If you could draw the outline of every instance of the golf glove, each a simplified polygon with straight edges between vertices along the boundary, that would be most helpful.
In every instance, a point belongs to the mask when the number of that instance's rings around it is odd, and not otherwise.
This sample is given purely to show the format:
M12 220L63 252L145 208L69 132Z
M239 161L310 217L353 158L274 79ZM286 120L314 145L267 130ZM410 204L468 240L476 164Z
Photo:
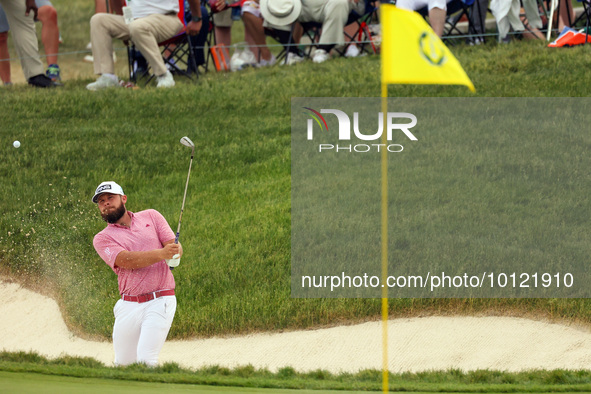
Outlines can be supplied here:
M179 254L175 254L172 259L167 259L165 260L168 266L171 267L177 267L180 263L180 256Z

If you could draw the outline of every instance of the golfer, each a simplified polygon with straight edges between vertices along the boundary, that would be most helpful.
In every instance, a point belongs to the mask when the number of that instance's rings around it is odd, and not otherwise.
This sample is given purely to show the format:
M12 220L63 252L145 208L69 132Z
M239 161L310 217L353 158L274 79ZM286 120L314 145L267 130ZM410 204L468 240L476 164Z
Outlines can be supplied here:
M128 211L125 206L127 198L119 184L110 181L101 183L97 188L92 199L98 206L102 218L109 224L94 237L93 245L100 256L118 276L118 284L121 297L114 306L115 321L113 329L113 342L116 365L126 365L134 363L144 363L150 366L157 366L158 357L166 339L176 311L175 282L171 271L165 260L170 259L176 254L182 255L182 246L174 243L174 234L164 217L155 210L146 210L135 213Z

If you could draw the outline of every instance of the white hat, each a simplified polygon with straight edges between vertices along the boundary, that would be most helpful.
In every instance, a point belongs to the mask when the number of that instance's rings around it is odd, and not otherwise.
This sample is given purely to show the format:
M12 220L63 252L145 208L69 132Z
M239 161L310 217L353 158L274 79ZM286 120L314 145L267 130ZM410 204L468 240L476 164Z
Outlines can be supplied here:
M107 182L103 182L96 188L95 193L92 199L93 202L96 203L98 202L98 196L101 194L106 193L122 195L122 196L125 195L121 186L116 183L112 181L105 181Z
M264 19L273 25L282 26L290 25L299 17L302 7L301 0L260 0L260 9Z

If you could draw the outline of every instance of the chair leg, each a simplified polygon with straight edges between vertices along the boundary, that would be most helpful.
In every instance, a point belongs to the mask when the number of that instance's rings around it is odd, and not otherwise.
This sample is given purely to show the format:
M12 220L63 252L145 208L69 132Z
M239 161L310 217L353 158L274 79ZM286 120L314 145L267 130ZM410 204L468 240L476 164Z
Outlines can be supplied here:
M135 83L136 81L136 77L135 72L133 68L133 64L132 51L129 44L127 44L126 49L127 47L128 66L129 74L129 78L131 82Z

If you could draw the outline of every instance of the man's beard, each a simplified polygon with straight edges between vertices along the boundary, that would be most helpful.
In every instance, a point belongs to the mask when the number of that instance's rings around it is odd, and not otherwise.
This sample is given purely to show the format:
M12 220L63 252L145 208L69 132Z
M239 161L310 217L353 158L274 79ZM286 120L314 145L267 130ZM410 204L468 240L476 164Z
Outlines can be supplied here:
M121 217L125 214L126 210L125 206L121 203L120 207L113 210L108 213L101 212L101 216L105 222L112 224L117 223Z

